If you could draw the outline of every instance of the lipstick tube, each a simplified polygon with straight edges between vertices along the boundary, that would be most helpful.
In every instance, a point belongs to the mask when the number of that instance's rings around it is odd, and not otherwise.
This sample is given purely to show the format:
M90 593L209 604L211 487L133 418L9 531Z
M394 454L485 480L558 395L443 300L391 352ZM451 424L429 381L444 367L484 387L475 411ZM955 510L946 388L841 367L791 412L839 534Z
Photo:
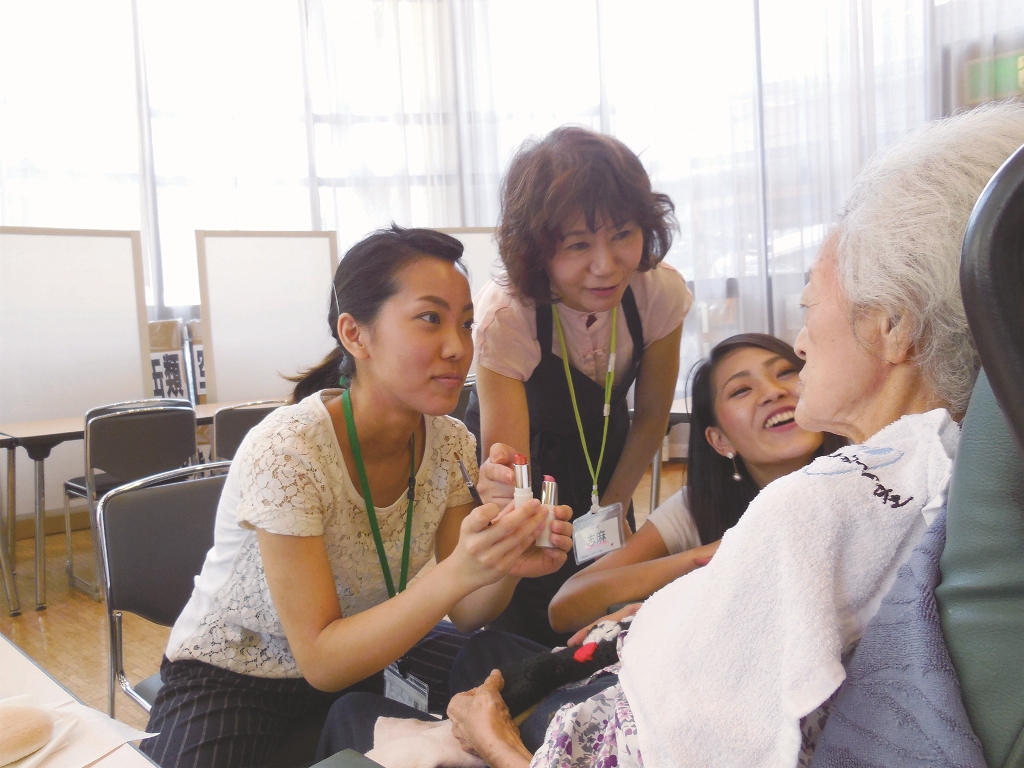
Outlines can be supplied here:
M514 505L516 509L520 508L526 503L534 498L530 474L530 467L528 459L523 454L516 454L514 458L515 486L513 497Z
M530 498L532 498L532 485L530 475L530 466L527 458L521 454L515 454L514 459L515 485L515 490L530 489ZM517 508L521 505L517 500L516 506Z
M558 495L557 484L553 477L549 475L545 475L543 480L542 489L541 504L553 507L558 504ZM536 545L542 547L552 547L550 539L551 531L551 526L554 519L554 514L553 509L549 509L547 521L536 541Z
M542 487L542 494L541 503L553 506L558 504L558 487L554 478L549 475L545 475Z

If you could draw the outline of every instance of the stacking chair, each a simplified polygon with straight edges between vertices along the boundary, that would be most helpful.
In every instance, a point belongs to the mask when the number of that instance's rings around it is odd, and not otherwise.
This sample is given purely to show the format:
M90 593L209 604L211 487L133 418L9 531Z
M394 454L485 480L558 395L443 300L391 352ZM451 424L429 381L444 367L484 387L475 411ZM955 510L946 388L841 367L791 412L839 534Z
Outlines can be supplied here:
M108 713L114 717L116 685L148 713L161 685L159 674L154 675L132 686L124 672L123 653L122 610L166 626L172 625L190 598L195 577L201 570L206 555L213 543L217 507L230 461L180 469L148 477L113 489L99 503L97 513L109 633ZM197 474L207 475L192 479Z
M92 409L86 414L85 433L85 475L67 481L64 486L64 501L67 560L66 568L69 584L84 591L98 601L101 596L101 578L100 555L96 527L96 503L112 488L137 479L197 462L196 415L189 400L152 399L112 404ZM70 501L72 497L85 498L88 504L96 568L96 582L90 583L75 574L72 548L70 518Z
M224 407L217 410L213 418L213 440L211 454L213 460L231 460L242 441L252 427L259 423L272 411L284 404L283 400L262 400Z

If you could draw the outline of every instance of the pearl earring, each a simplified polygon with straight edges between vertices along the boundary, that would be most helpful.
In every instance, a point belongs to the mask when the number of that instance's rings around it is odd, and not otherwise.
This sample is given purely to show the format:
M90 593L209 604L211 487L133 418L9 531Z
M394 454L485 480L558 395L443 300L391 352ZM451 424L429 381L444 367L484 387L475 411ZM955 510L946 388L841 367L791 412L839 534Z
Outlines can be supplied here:
M735 455L731 452L726 455L733 462L734 471L732 475L732 479L736 482L741 482L742 478L735 460Z

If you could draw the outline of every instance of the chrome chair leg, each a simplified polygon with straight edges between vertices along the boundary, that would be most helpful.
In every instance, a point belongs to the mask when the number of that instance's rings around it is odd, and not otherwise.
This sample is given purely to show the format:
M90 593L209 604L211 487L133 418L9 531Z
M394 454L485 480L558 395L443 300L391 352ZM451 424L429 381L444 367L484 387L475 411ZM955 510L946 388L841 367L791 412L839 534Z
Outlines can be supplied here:
M35 506L35 599L37 611L44 610L46 606L45 533L45 484L44 463L43 459L34 459Z
M108 655L109 672L108 681L108 713L110 717L114 718L116 692L119 688L131 699L147 712L151 711L152 705L136 691L130 682L124 670L123 645L123 620L121 611L114 611L109 614L110 644Z
M89 500L89 517L90 529L95 565L95 580L91 582L75 574L71 550L69 549L69 557L67 565L67 573L70 586L83 592L98 602L102 601L103 589L102 572L102 555L100 549L99 533L96 518L96 505Z
M14 617L20 615L20 602L14 577L14 562L15 558L14 545L16 514L14 499L14 447L7 449L8 458L7 467L8 473L7 484L6 517L0 529L0 571L9 607L10 616Z
M7 543L11 573L16 573L15 543L16 539L16 448L12 446L7 449L7 481L6 485L7 503Z
M109 623L108 670L108 715L113 719L115 715L115 704L117 684L124 675L123 669L122 630L122 616L121 612L108 613Z
M98 602L102 600L104 587L103 572L103 566L101 546L97 522L95 518L96 514L96 504L90 501L90 528L93 545L93 549L95 569L95 579L92 585L92 596L94 600Z
M70 495L65 489L64 494L64 521L66 544L66 563L65 570L69 586L74 587L74 573L73 552L70 507Z
M9 611L11 618L20 615L20 602L14 577L8 556L8 548L7 537L4 531L0 530L0 569L2 569L2 578L9 606ZM13 511L9 510L8 514L13 516Z

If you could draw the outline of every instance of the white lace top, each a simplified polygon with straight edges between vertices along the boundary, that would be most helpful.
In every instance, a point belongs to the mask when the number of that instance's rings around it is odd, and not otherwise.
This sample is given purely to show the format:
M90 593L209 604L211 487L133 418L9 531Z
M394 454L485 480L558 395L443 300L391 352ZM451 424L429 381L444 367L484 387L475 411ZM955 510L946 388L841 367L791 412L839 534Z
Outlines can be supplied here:
M215 539L188 604L172 628L166 655L171 660L194 659L240 673L269 678L301 677L270 596L255 532L257 528L277 534L324 537L343 615L353 615L389 599L363 501L349 477L324 399L340 394L335 390L324 390L294 405L277 409L249 433L241 445L227 477L217 512ZM460 454L474 478L477 474L474 439L460 422L448 417L426 417L426 449L417 474L409 575L411 579L433 556L435 531L446 510L472 501L453 454ZM399 578L407 502L405 494L388 506L375 509L395 584Z

